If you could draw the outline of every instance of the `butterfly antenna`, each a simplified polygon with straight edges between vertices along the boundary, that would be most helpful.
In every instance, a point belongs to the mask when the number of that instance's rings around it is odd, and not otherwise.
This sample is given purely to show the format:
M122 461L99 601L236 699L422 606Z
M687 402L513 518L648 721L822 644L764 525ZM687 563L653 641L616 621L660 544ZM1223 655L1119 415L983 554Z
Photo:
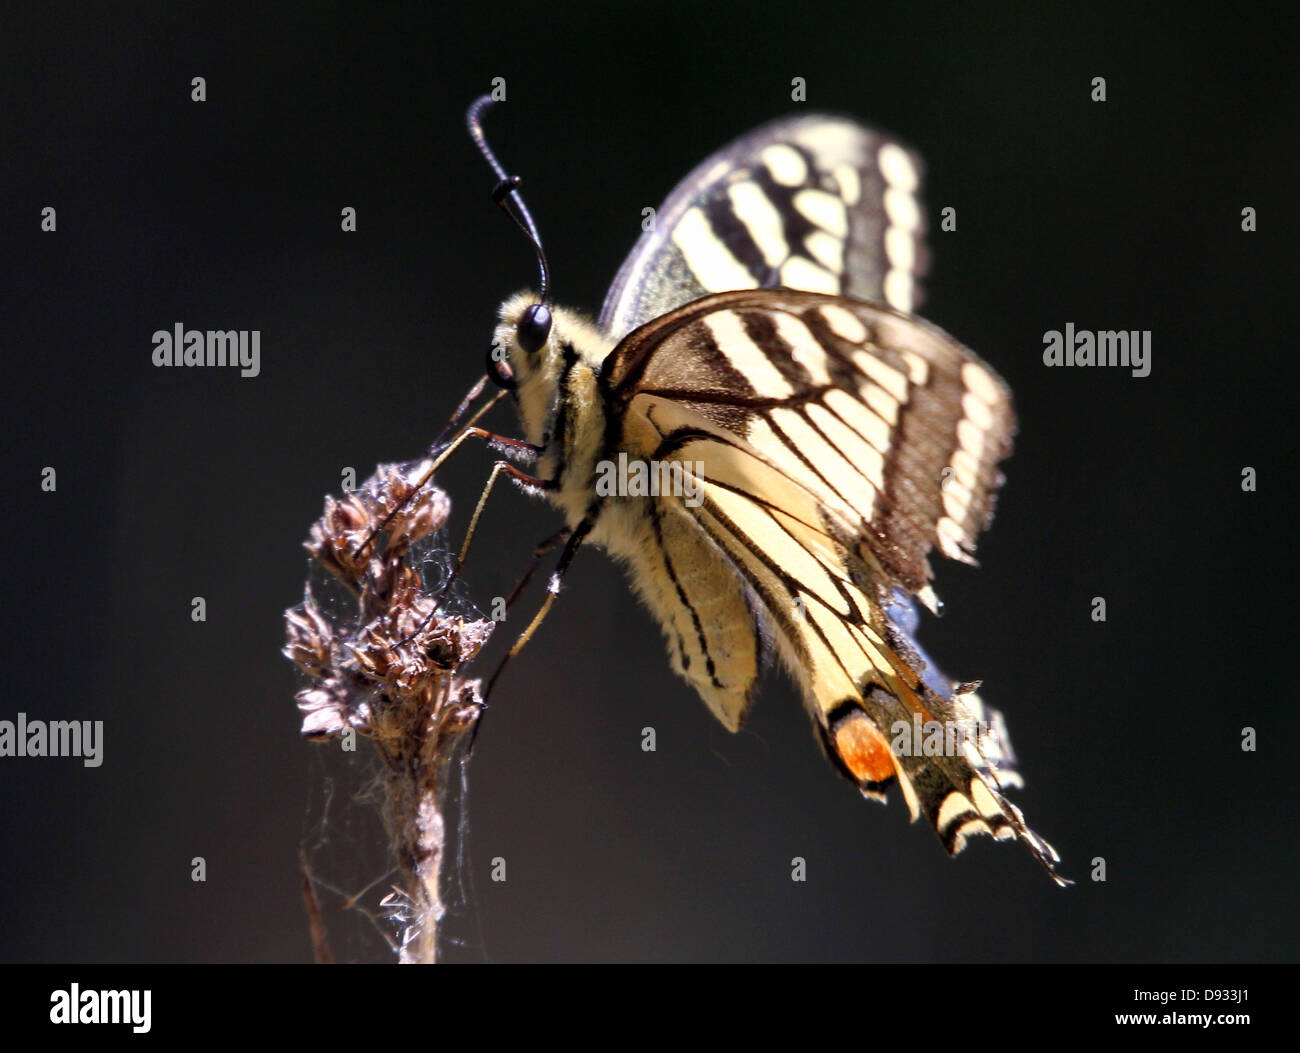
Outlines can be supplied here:
M468 109L466 118L469 134L499 181L491 194L494 201L532 242L538 260L540 275L540 301L549 306L551 302L549 269L538 230L519 190L522 180L517 176L509 176L487 142L482 125L482 114L495 103L491 96L485 95L475 100Z

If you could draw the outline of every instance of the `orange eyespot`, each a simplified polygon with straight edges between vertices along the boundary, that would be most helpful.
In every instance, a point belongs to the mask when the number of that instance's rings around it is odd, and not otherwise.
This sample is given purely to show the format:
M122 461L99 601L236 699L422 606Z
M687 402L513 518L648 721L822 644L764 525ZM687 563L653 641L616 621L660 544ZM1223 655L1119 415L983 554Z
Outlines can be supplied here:
M867 717L858 711L848 715L839 723L834 732L835 747L845 765L854 778L861 782L882 783L895 776L894 759L888 743Z

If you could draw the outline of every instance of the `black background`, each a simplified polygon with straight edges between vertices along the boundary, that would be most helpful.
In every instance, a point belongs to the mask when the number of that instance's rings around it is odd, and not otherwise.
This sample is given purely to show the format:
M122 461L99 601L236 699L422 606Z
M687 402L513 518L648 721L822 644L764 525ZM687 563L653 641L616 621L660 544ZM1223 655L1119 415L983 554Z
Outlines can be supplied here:
M925 314L997 366L1015 390L1021 430L980 572L945 563L937 583L949 611L921 639L953 676L985 679L984 697L1006 712L1029 785L1017 798L1079 885L1058 891L1021 849L980 841L952 862L895 799L886 810L866 804L822 759L792 686L773 675L747 729L731 737L669 671L658 632L607 559L585 552L553 617L502 683L472 757L466 873L474 883L448 919L449 960L1269 961L1295 958L1296 808L1291 616L1296 128L1293 37L1252 9L957 14L947 8L744 4L724 13L665 3L608 10L550 2L521 8L174 5L12 11L0 42L1 337L5 388L4 718L104 719L106 761L0 759L0 958L13 961L305 961L311 956L295 873L297 848L347 833L318 817L323 749L298 741L294 671L280 655L282 611L301 597L306 530L345 469L418 456L480 369L498 301L534 279L528 248L488 201L492 179L463 132L464 106L502 75L509 90L488 131L509 169L522 173L552 261L557 301L595 312L642 219L703 156L753 125L791 111L790 78L806 77L809 108L843 112L902 135L926 157L929 214L955 206L959 230L935 234ZM465 578L480 606L509 588L534 543L560 524L546 506L502 489ZM174 324L262 331L262 374L153 368L151 333ZM1042 333L1064 326L1153 330L1153 373L1044 368ZM444 471L459 537L492 455L471 448ZM387 952L340 921L339 956L384 960ZM340 208L358 209L358 233L340 232ZM1108 102L1089 101L1092 77L1107 78ZM206 77L208 102L190 101L191 77ZM58 468L57 493L39 491L45 465ZM487 880L495 856L508 860L508 882ZM39 231L44 206L57 207L57 233ZM1241 492L1245 465L1258 469L1259 492ZM207 858L208 881L189 880L193 856ZM1258 752L1239 748L1244 725L1258 729ZM208 621L190 621L193 596L207 598ZM644 726L657 728L658 752L640 751ZM807 859L808 882L791 882L793 856ZM1258 209L1258 232L1240 230L1245 205ZM1108 621L1090 620L1092 597L1106 597Z

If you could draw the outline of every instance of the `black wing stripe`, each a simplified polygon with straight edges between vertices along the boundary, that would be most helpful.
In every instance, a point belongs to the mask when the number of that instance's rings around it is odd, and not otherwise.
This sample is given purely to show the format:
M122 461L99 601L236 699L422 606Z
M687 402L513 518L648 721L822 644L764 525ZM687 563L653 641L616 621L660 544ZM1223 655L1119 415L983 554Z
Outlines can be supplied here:
M704 206L705 217L715 237L749 273L754 280L754 284L761 287L771 284L773 272L747 223L738 216L730 199L725 192L710 195ZM695 275L705 288L710 288L710 283L701 276Z
M777 465L759 451L752 452L734 441L728 435L699 429L675 432L665 436L655 451L654 460L670 460L692 441L703 440L712 441L733 448L747 456L754 456L770 469L781 474L793 485L797 487L812 500L817 500L817 495L805 487L800 481L789 476ZM827 530L823 524L809 522L768 501L761 495L737 488L721 480L709 479L711 485L720 486L747 497L769 509L779 511L801 526L819 535L831 544L841 548L845 547L841 539Z
M813 429L828 446L835 451L838 455L862 481L872 500L879 493L879 489L875 483L863 473L856 459L852 453L842 448L837 442L813 416L806 406L801 408L800 415L811 429ZM820 403L813 403L823 409Z
M778 331L771 312L747 310L738 312L747 336L763 353L768 360L796 391L807 389L812 385L812 379L807 369L794 358L792 347Z
M672 561L669 549L664 543L660 518L662 514L662 508L658 502L653 502L651 520L657 546L666 572L677 594L679 601L688 612L694 626L700 650L705 658L707 672L714 687L725 691L725 685L718 679L716 662L710 651L703 625L698 613L688 597L680 581ZM690 669L690 657L685 648L684 643L679 637L678 643L683 669Z
M751 581L768 577L775 580L787 595L783 604L774 607L772 594L764 587L761 592L773 618L785 627L792 644L800 649L798 632L790 632L789 622L795 598L802 595L816 600L834 618L852 624L803 584L794 580L764 552L742 540L746 535L730 517L707 499L704 506L707 516L697 516L697 520L708 535L740 567L750 564L756 564L767 571L767 575L747 575ZM817 638L846 681L853 684L863 694L875 687L887 692L892 689L885 679L891 673L901 681L905 679L898 668L882 669L878 662L881 657L892 665L895 660L882 640L875 656L865 648L856 635L846 630L844 634L862 655L868 672L864 675L857 674L843 661L841 648L837 646L809 610L803 617L804 624ZM923 719L932 719L933 715L922 707ZM810 660L805 652L801 659Z
M820 467L809 458L805 454L780 425L768 414L764 414L763 418L774 435L809 471L816 478L850 507L856 506L850 495L845 495L824 473Z
M751 584L766 577L773 579L786 591L783 603L763 586L758 586L768 608L769 615L780 624L787 625L792 612L794 599L805 591L764 553L743 543L744 532L720 509L706 500L707 517L696 517L710 537L731 559L742 567L747 563L756 563L767 571L767 575L749 575ZM855 679L819 625L809 617L807 622L850 682ZM787 630L787 634L792 643L797 643L798 635ZM829 612L833 609L823 604ZM710 525L709 518L717 525ZM816 599L814 594L804 593ZM808 660L806 653L802 659Z

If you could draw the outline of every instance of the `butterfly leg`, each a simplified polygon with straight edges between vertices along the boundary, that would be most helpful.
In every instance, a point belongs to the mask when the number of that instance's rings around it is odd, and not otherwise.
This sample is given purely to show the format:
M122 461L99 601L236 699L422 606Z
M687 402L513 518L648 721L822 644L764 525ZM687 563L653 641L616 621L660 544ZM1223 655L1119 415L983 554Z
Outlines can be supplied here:
M470 438L478 438L501 445L523 450L535 456L541 452L540 448L523 440L499 435L471 425L466 427L434 457L433 462L420 478L406 499L388 513L380 523L352 554L354 559L372 545L377 537L406 506L412 496L420 490L431 480L438 469L463 442ZM546 487L552 484L539 480L536 484ZM438 449L436 443L432 450ZM475 414L475 420L481 414Z
M526 629L522 632L493 673L483 694L484 703L489 698L496 683L511 659L520 652L544 620L559 593L563 579L574 556L594 525L593 520L585 519L568 535L567 541L548 583L546 597Z
M444 440L468 409L469 405L481 395L489 379L486 374L472 386L439 434L429 449L434 452L439 451ZM471 424L478 419L499 400L499 395L474 414L470 421Z
M536 546L528 567L506 599L505 607L508 612L528 584L544 556L551 551L561 542L567 539L572 529L566 526L541 542Z
M496 481L502 472L508 473L525 487L547 489L555 486L551 481L538 478L525 473L507 461L496 461L474 510L465 537L454 564L446 581L435 596L435 601L439 601L459 575L464 565L481 516L489 496ZM531 568L521 585L516 587L516 591L525 584L544 552L536 554Z
M488 498L497 479L503 471L508 473L524 486L545 489L552 487L555 483L525 473L507 461L497 461L478 500L460 550L447 578L432 598L434 606L420 625L400 641L397 646L403 646L424 631L439 611L442 600L458 577L464 565L480 519ZM525 577L516 588L507 602L507 608L515 595L526 583L544 552L539 550ZM519 440L508 440L492 435L492 440L515 443Z

